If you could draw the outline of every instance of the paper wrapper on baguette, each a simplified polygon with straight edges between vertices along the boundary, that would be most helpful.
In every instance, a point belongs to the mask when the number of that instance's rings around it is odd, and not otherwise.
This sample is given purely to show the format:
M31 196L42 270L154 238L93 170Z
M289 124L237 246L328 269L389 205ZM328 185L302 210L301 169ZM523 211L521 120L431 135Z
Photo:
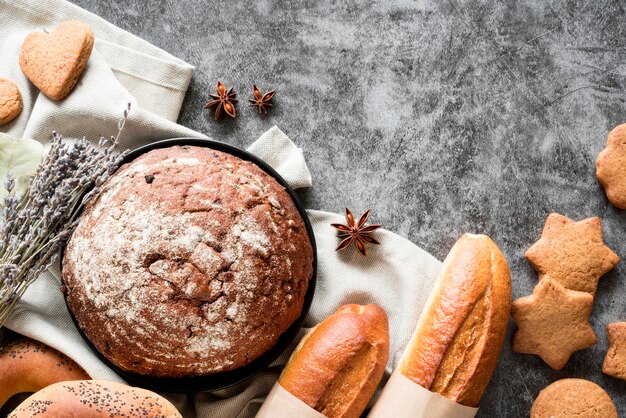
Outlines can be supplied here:
M412 337L392 378L387 384L369 417L453 418L470 416L466 407L476 408L493 373L504 341L511 304L511 290L510 273L505 257L493 241L488 236L465 234L454 245L443 264L442 269ZM410 399L407 381L422 388L414 388L417 394L423 388L433 393L418 395L423 400L417 403ZM444 402L449 399L449 408L432 410L424 408L424 403ZM412 405L413 410L397 410L397 404Z
M479 409L461 405L441 395L432 392L415 383L396 370L391 376L376 403L368 415L368 418L417 418L422 417L443 418L473 418Z
M305 335L296 348L274 388L259 412L256 418L300 417L358 418L365 409L382 378L389 353L389 333L387 316L383 309L375 305L364 306L349 304L341 307ZM283 411L291 407L287 416Z
M287 391L277 382L273 387L255 418L292 418L296 417L303 418L324 418L325 416L308 405Z

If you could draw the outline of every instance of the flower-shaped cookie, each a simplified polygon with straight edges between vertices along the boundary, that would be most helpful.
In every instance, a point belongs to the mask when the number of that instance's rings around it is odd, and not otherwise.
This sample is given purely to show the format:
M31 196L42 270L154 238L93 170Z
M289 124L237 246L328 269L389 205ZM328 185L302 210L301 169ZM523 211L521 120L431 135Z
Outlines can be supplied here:
M626 124L621 124L614 128L608 135L607 147L598 155L596 162L596 175L599 181L604 187L608 198L611 204L616 207L622 209L626 209Z

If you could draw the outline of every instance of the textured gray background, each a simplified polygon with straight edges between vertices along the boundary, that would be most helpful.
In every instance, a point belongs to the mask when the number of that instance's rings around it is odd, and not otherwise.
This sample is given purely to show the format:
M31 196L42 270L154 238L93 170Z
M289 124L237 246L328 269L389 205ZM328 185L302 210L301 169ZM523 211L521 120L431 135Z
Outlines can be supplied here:
M316 185L303 195L308 208L340 212L346 205L358 211L371 207L374 221L406 237L442 260L457 237L466 232L489 233L505 252L512 270L515 298L530 294L537 280L535 275L522 254L539 237L546 216L553 210L577 220L600 215L607 244L626 259L626 213L610 206L595 178L595 156L603 148L609 129L626 119L624 108L626 65L626 5L619 1L440 0L362 2L308 1L207 1L173 0L134 2L79 0L75 3L197 66L179 122L218 139L243 147L275 123L303 148ZM508 337L496 372L482 402L479 417L527 417L534 397L549 383L562 377L581 377L595 381L610 393L622 415L626 417L626 383L601 374L601 365L607 347L605 324L626 319L626 267L623 263L601 281L591 321L600 341L595 347L576 353L563 371L553 371L536 357L511 353ZM262 118L240 101L238 119L215 122L210 113L202 109L217 79L235 87L241 99L248 99L252 83L277 89L275 111Z

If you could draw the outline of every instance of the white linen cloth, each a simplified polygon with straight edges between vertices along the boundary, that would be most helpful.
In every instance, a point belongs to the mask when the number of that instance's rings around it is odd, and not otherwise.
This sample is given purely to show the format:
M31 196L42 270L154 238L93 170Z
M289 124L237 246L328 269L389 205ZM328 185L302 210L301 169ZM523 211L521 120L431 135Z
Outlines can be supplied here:
M0 128L15 137L28 137L46 143L55 129L68 138L86 137L94 140L116 132L118 119L127 102L131 101L133 106L120 147L129 148L160 139L185 136L205 136L175 123L194 68L150 44L63 0L0 0L0 75L17 83L24 97L24 110L18 120ZM412 332L441 265L436 259L407 240L389 231L381 230L375 233L382 245L368 248L368 255L365 259L353 249L335 252L338 239L330 222L344 222L343 215L309 210L317 242L319 262L315 297L305 324L309 327L322 320L344 303L377 303L385 309L389 317L391 337L390 361L387 366L387 377L397 363ZM70 18L82 20L91 26L96 36L95 47L85 72L73 92L61 102L51 101L32 86L19 69L18 58L23 39L30 31L51 30L60 22ZM12 330L43 342L65 353L79 363L94 379L123 380L102 363L83 342L71 320L61 292L57 266L52 272L42 275L27 291L6 324ZM276 380L289 355L289 350L270 367L249 381L235 387L213 393L191 396L165 394L180 409L183 416L206 418L253 417ZM249 149L270 164L295 188L311 186L311 177L301 150L276 126L261 136Z

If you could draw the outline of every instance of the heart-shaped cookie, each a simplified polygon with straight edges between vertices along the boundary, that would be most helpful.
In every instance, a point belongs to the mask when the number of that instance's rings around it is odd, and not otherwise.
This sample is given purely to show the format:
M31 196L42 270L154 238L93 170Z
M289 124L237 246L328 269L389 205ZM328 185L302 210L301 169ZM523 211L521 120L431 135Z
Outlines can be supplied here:
M19 62L21 69L28 78L40 91L53 100L60 100L66 97L75 86L89 59L94 43L94 34L90 27L82 22L74 20L62 22L52 33L35 32L28 35L23 44Z

